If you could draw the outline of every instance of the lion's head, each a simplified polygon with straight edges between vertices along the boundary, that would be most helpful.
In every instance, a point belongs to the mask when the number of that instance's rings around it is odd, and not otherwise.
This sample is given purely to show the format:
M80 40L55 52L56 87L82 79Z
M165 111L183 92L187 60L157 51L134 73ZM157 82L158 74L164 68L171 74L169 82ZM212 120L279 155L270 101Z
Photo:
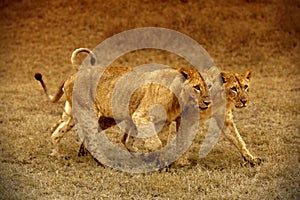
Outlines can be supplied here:
M198 100L199 107L201 110L205 110L209 108L211 105L211 98L208 86L205 81L201 74L200 75L199 71L193 68L179 68L179 70L178 70L185 78L188 82L190 86L192 86Z
M235 105L235 107L240 108L245 107L248 105L249 101L249 93L248 95L249 89L249 85L252 75L251 71L247 70L243 74L233 73L229 73L221 72L221 77L223 82L225 86L226 96L227 102Z

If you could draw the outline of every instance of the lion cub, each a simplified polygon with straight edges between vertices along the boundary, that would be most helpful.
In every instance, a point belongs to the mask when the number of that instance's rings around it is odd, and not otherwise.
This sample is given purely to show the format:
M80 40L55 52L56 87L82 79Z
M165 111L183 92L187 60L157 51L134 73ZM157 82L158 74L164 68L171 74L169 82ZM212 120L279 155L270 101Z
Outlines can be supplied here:
M226 116L222 132L225 136L241 153L244 159L252 165L259 164L262 159L253 156L247 148L234 123L232 112L233 107L240 108L246 107L249 102L249 85L252 74L251 71L247 71L242 74L221 72L217 77L222 79L226 95ZM130 121L135 128L147 124L150 122L155 124L154 117L148 114L148 109L151 104L161 103L167 112L167 118L164 128L168 128L171 122L175 121L178 127L180 116L180 108L175 96L171 94L168 90L161 88L156 84L150 84L145 87L140 88L133 95L130 101L132 102L129 110L131 117ZM100 127L104 130L112 126L116 125L116 116L113 115L110 105L110 100L112 96L113 87L122 76L124 74L131 70L131 68L121 67L118 68L115 67L107 69L98 84L95 107L99 120ZM51 139L55 147L51 155L59 155L59 143L64 134L70 130L74 125L73 117L71 112L72 108L72 96L74 83L77 77L77 72L61 84L57 92L53 97L49 93L40 73L34 76L42 85L46 94L52 102L57 102L64 93L66 97L65 108L60 120L52 128L51 133ZM176 70L172 69L161 71L152 72L152 77L157 77L172 76L181 80L183 85L187 84L192 87L196 95L199 105L202 121L211 117L211 102L209 90L207 85L199 72L190 68L180 68ZM164 134L155 135L143 141L142 148L147 151L154 151L162 147L162 145L166 145L166 140L162 143L161 138ZM130 134L125 133L122 142L129 151L137 151L138 149L133 145L133 141ZM95 61L95 57L89 49L81 48L74 51L71 58L72 64L76 55L81 52L86 52L91 54L91 64L93 65ZM138 78L143 75L137 74ZM120 116L118 121L123 120Z
M127 121L123 124L129 124L128 128L129 137L124 137L123 143L129 151L136 151L132 145L132 136L137 136L143 138L144 148L149 152L157 150L162 147L162 143L156 133L156 129L163 121L169 124L177 119L181 114L180 102L186 105L191 101L197 104L200 109L204 110L209 108L211 102L208 88L201 74L196 70L183 67L176 70L171 68L160 69L147 72L139 71L129 67L108 67L102 75L97 85L95 101L95 109L98 119L112 119L116 122ZM51 139L55 147L50 155L59 155L59 143L64 134L70 130L74 125L73 117L71 112L72 108L72 100L73 88L77 73L64 82L60 87L58 91L59 95L54 95L60 97L63 91L66 97L65 108L60 121L53 127L52 132ZM146 80L149 84L138 88L132 95L130 99L129 107L117 107L118 113L113 113L111 105L114 88L120 79L128 72L133 73L134 77ZM165 116L149 112L150 107L157 104L162 106L166 113L165 119L161 118ZM45 83L43 82L41 74L36 74L35 78L40 81L46 93L50 99L54 99L48 93ZM124 96L129 92L128 89L132 83L128 83L124 82L122 89L119 93ZM164 87L160 84L154 84L158 79L166 85L170 83L174 84L170 90ZM192 88L193 92L189 94L185 92L187 88ZM148 130L142 128L150 124L153 128ZM173 93L176 89L177 96ZM128 108L130 116L127 116ZM57 100L60 98L54 98Z
M237 73L231 73L221 72L220 76L224 85L226 96L226 113L224 125L222 131L223 135L237 148L242 155L245 161L249 162L252 166L261 163L261 159L257 157L253 156L247 148L245 143L238 131L233 120L233 116L232 111L233 107L242 108L248 106L249 102L249 90L250 80L252 76L252 72L248 70L241 74Z

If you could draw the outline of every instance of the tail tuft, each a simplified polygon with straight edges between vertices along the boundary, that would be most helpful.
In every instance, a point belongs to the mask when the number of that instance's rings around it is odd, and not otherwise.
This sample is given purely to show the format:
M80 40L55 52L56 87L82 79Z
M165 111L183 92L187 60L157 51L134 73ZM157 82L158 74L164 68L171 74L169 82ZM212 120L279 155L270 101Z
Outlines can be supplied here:
M91 65L95 65L96 61L95 57L92 56L90 61Z
M42 74L38 73L37 72L34 76L36 80L41 81L42 79Z

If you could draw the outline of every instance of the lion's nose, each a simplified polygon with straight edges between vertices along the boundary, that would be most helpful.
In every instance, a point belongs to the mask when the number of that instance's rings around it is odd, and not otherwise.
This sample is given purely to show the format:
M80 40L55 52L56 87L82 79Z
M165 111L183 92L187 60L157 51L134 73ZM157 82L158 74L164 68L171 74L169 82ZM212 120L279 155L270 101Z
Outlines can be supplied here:
M207 106L209 106L211 103L211 101L205 100L202 102Z
M247 99L242 99L240 100L243 105L245 105L247 103Z

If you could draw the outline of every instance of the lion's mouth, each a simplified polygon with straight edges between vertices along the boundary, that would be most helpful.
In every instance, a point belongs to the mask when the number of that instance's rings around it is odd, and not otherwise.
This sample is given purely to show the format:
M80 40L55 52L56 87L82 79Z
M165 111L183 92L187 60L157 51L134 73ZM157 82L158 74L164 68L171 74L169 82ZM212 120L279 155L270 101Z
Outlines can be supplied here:
M204 107L200 107L199 105L199 109L205 111L203 110L207 110L209 107L208 106Z
M236 108L241 108L246 107L248 106L244 104L242 105L235 105Z

